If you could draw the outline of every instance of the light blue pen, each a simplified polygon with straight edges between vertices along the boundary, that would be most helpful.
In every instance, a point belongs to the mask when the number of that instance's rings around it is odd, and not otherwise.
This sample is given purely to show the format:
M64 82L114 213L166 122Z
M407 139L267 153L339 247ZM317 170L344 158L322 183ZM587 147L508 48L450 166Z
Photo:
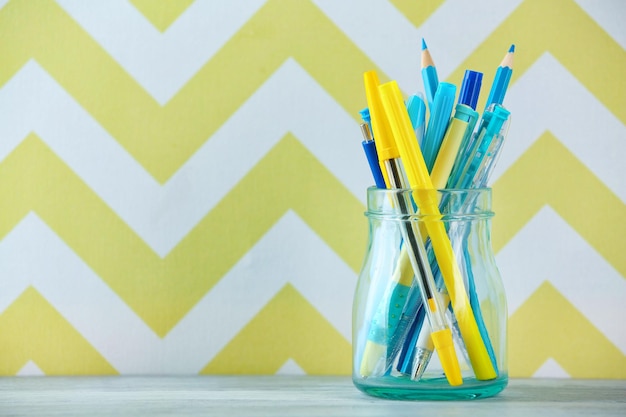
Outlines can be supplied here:
M431 110L430 116L423 141L422 152L427 168L430 173L435 162L439 149L444 137L453 110L456 93L456 86L450 83L440 82L436 92Z
M456 180L457 184L456 188L474 188L484 185L494 164L504 139L510 112L500 105L495 105L492 112L487 111L483 117L474 146L475 150L467 155L468 159ZM478 328L494 368L498 372L496 357L485 325L475 287L473 273L467 246L465 244L463 248L468 285L468 293L471 306L474 312ZM469 229L464 230L449 230L450 236L460 233L459 238L466 240Z
M500 105L495 105L494 110L489 117L489 120L485 128L484 123L480 123L484 126L478 132L473 148L467 156L467 161L455 180L456 184L453 188L471 188L475 182L475 178L481 167L490 147L493 149L492 142L498 144L498 137L505 123L510 116L510 112Z
M487 186L491 174L497 162L497 160L501 152L502 146L507 135L508 127L511 120L510 115L500 129L500 133L492 139L491 143L487 149L486 153L482 162L474 176L472 187L477 188L482 188Z
M473 135L473 141L469 143L470 149L461 154L457 161L446 188L475 188L479 182L486 181L485 176L490 172L491 168L485 169L485 164L492 168L504 137L505 124L509 118L510 112L500 105L493 105L493 112L487 110L483 116L477 134ZM468 286L468 293L471 307L474 312L478 329L494 368L498 372L496 357L483 319L475 287L472 266L469 262L470 258L466 244L463 249ZM466 240L469 229L463 227L448 230L449 234L457 239ZM469 200L467 204L473 204Z
M472 135L467 143L463 144L458 154L448 181L446 188L467 188L472 184L480 163L492 140L500 131L506 120L509 116L510 112L500 105L491 105L492 111L486 110L481 118L477 131ZM496 111L498 115L496 122L492 120Z

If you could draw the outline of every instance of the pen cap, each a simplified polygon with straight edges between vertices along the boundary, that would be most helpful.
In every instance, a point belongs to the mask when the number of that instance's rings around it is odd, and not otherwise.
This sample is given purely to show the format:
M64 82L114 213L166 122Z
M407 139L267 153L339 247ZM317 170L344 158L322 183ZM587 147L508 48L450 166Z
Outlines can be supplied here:
M458 101L458 104L463 104L468 106L475 110L479 95L482 83L483 73L470 70L466 70L462 83Z
M408 98L406 105L410 120L414 130L418 128L425 123L425 118L426 106L423 97L420 95L413 95Z
M359 112L359 113L361 117L364 122L370 124L371 119L370 114L369 108L367 107L363 109Z
M426 134L426 141L434 143L439 143L445 132L447 126L450 120L450 116L454 105L454 100L456 93L456 85L449 83L441 82L436 92L433 106L428 123Z
M452 109L454 100L456 93L456 85L450 83L444 82L440 82L435 95L435 102L438 102L438 105L443 108L448 108ZM446 119L446 124L448 121ZM452 101L452 103L449 102Z
M511 122L511 115L509 111L504 107L500 105L496 105L497 108L501 108L502 110L500 111L502 115L501 117L502 117L506 116L506 120L503 123L499 130L499 134L502 136L506 137L508 132L509 127Z
M458 103L455 107L454 117L460 119L469 123L474 122L470 124L473 126L475 122L478 117L478 113L468 105L462 103Z
M384 110L379 91L379 80L375 71L369 71L364 74L364 81L367 100L371 119L371 123L377 151L381 161L397 158L399 155L391 130L387 116Z
M359 112L363 122L367 124L369 131L370 136L372 136L369 140L373 140L373 129L372 129L370 112L368 107L366 107Z
M487 128L487 134L491 136L499 134L503 131L503 128L507 128L509 124L505 125L510 115L510 112L500 105L496 105L489 121Z

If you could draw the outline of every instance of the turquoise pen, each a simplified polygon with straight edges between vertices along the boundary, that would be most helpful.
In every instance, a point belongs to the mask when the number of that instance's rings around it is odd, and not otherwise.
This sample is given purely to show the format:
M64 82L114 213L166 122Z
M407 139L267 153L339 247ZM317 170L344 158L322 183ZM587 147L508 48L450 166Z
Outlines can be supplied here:
M481 122L472 150L464 156L467 158L454 179L457 183L450 188L476 188L485 186L491 171L495 163L505 137L510 116L510 112L500 105L495 104L492 111L486 111ZM466 245L463 249L466 268L470 304L475 314L480 334L487 350L494 369L498 372L497 363L493 349L482 315L480 305L475 288L472 266L469 262L470 257ZM458 230L449 230L450 235L456 235L462 238L469 231L462 229ZM467 204L473 204L469 200Z
M422 37L421 66L421 71L424 87L429 108L432 113L432 108L435 94L439 84L436 68L427 46L425 41Z

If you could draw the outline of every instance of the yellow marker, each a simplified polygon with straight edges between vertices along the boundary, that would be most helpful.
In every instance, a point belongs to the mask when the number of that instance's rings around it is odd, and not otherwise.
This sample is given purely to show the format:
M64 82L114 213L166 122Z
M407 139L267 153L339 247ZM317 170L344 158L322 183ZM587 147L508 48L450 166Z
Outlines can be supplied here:
M396 82L393 81L380 86L380 93L387 118L406 170L410 186L414 189L413 196L424 218L425 226L431 239L433 248L450 298L451 303L477 379L484 380L496 378L496 373L480 334L464 285L462 275L460 271L438 207L438 193L434 188L426 167L423 157L413 136L410 121L402 100L402 95ZM433 340L436 346L441 342L433 331Z

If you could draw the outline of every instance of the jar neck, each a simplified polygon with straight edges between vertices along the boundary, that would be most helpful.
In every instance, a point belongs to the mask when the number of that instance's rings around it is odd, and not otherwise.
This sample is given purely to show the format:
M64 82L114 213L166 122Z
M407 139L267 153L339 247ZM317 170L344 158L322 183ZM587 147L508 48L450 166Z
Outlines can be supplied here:
M371 218L378 218L392 220L405 220L410 219L426 221L433 217L446 221L471 221L491 218L495 215L491 209L492 201L491 188L430 190L420 190L402 189L392 190L370 187L367 191L367 210L366 215ZM430 210L426 213L422 211L417 203L426 199L435 202L439 209L439 214L433 214ZM413 208L409 214L400 209L401 206ZM408 204L397 204L400 200Z

